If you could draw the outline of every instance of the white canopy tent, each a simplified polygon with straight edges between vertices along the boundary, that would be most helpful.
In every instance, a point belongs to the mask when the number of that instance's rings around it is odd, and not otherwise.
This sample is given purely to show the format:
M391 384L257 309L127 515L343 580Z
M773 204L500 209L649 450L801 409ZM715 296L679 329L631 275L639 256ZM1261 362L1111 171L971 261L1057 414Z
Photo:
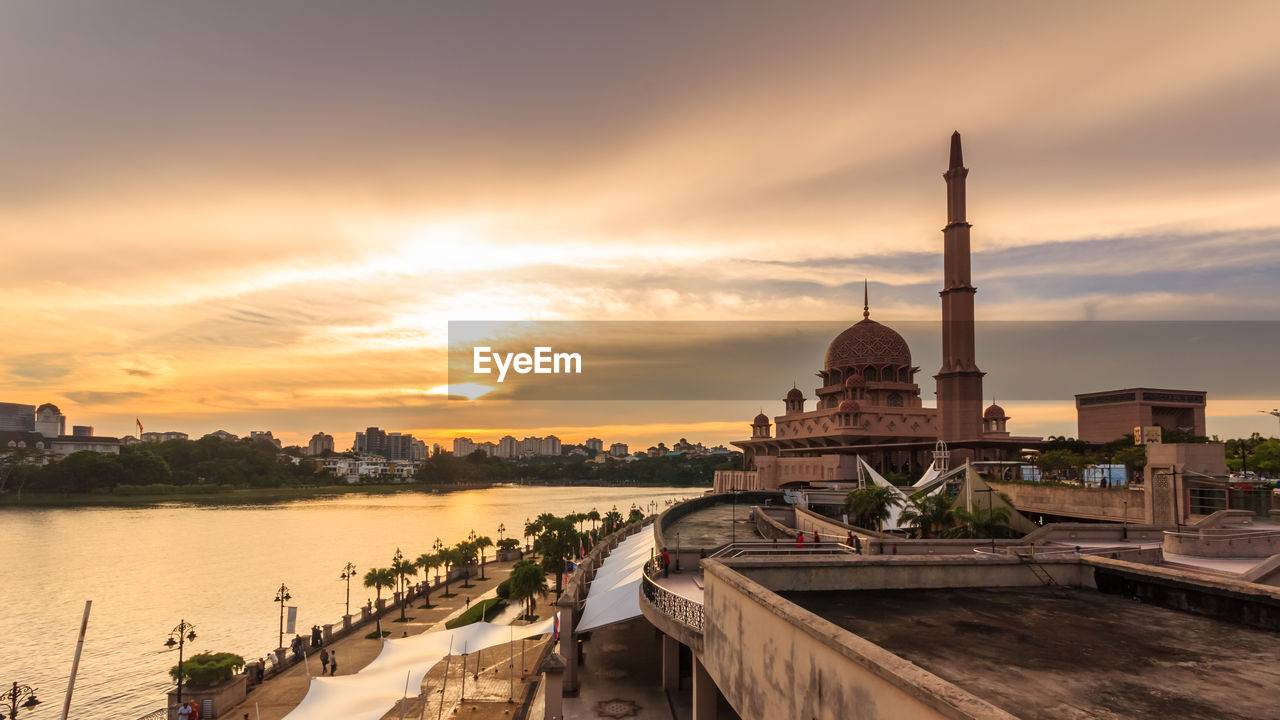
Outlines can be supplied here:
M302 702L285 716L286 720L378 720L404 696L407 681L410 695L417 696L426 672L450 653L472 652L509 642L551 632L554 620L549 620L525 626L507 626L481 622L458 628L386 641L379 656L361 671L350 675L313 678Z
M582 615L574 632L584 632L640 616L639 596L644 564L651 558L656 548L653 529L651 524L620 543L609 555L599 569L588 593Z

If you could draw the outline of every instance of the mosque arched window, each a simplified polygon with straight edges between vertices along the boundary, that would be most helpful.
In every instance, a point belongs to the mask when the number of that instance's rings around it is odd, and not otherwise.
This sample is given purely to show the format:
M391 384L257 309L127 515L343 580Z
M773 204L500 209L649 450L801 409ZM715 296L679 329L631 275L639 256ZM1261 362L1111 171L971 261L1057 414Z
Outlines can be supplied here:
M904 403L903 396L899 393L895 392L889 394L885 403L890 407L903 407Z
M874 381L878 380L878 372L876 368L872 366L868 366L864 371L864 376L867 381Z

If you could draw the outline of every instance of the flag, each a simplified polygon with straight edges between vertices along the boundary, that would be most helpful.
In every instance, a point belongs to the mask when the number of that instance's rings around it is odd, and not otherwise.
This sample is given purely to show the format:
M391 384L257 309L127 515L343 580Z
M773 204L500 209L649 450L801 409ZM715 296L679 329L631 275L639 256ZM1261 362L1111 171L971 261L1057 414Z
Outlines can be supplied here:
M580 558L585 557L586 552L583 543L581 536L580 535L580 539L578 551L578 557Z
M287 608L285 633L289 634L293 634L296 632L297 606L288 606Z
M552 641L553 643L558 641L560 632L559 629L560 625L559 616L559 612L558 609L554 617L553 626L553 636Z
M139 418L135 417L135 422L140 436L143 432L143 426L141 423Z

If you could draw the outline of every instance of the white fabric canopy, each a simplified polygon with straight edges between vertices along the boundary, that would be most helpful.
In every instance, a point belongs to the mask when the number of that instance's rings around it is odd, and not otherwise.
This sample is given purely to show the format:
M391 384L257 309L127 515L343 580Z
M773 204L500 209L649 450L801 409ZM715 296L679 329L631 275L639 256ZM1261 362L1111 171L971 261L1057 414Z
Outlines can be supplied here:
M385 641L382 651L374 661L356 674L313 678L303 701L285 716L286 720L378 720L405 695L406 677L410 696L418 695L424 676L428 670L451 653L473 652L507 642L552 632L553 620L548 620L523 627L476 623L452 630L425 633L410 637Z
M655 540L652 526L648 526L620 543L609 555L599 569L588 593L583 613L574 632L584 632L640 616L639 596L644 564L651 558L655 550Z

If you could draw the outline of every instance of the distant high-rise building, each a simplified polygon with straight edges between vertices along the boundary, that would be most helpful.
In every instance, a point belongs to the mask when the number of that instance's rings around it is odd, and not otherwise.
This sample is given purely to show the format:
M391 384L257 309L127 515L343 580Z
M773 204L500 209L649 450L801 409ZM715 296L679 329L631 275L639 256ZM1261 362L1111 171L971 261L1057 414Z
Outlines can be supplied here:
M609 454L614 457L626 457L629 453L629 448L627 444L623 443L615 443L610 446Z
M518 457L519 453L519 442L513 436L507 435L500 439L498 445L498 457L506 459L512 459Z
M278 449L282 447L282 442L274 437L272 431L250 431L250 439L255 441L259 440L268 442Z
M318 456L334 452L335 446L333 436L322 432L318 432L312 436L308 445L306 454L312 456Z
M187 433L175 431L156 432L148 431L141 434L139 440L143 442L154 442L158 443L176 439L187 440L189 437Z
M453 454L458 457L465 457L470 455L475 449L475 443L469 438L455 438L453 441Z
M584 446L589 450L597 454L603 451L604 444L602 440L598 438L589 438L584 442Z
M20 431L31 432L35 431L35 406L31 405L11 403L0 403L0 431Z
M431 449L432 453L432 457L440 455L442 449L440 443L433 443Z

